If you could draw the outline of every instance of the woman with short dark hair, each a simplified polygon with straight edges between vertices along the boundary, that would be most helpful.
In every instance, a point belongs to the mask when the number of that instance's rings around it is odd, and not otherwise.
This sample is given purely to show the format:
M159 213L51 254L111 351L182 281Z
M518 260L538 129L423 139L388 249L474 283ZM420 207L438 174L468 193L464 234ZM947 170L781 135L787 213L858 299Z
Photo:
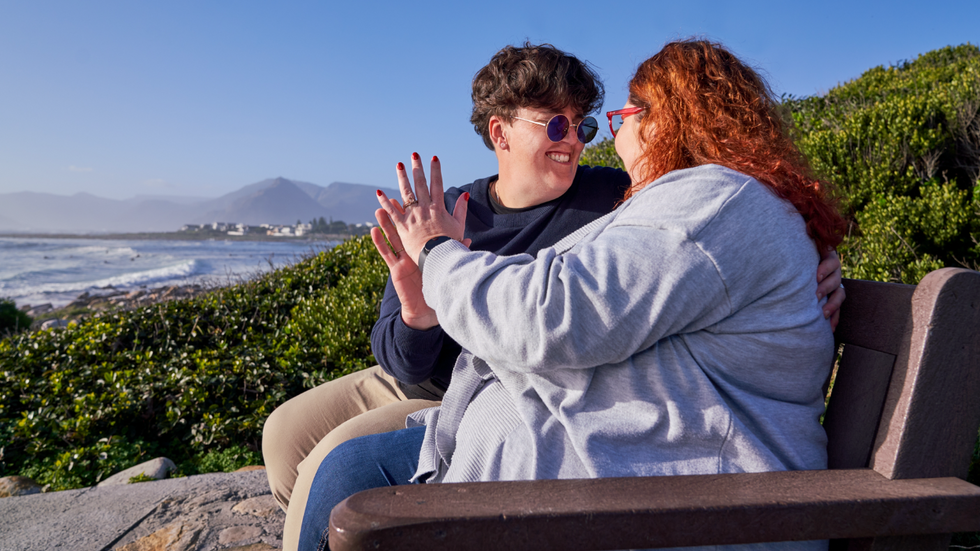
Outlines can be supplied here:
M510 123L522 107L550 108L573 107L575 111L584 115L594 112L601 108L604 97L604 88L598 76L589 65L549 44L533 45L526 43L523 47L507 46L495 54L489 63L478 71L473 80L471 97L473 105L471 119L474 129L483 139L486 146L491 150L495 150L494 142L490 135L490 119L497 116Z
M471 248L504 254L535 253L612 210L630 183L626 173L612 168L579 166L578 160L586 144L595 137L599 124L589 115L603 104L603 85L588 64L552 46L527 44L502 48L474 77L472 122L477 133L498 157L499 174L446 190L447 205L465 194L470 197L467 233ZM274 497L287 512L283 541L287 551L296 547L309 489L322 459L335 447L351 438L405 428L406 414L438 404L450 382L460 346L439 327L417 287L405 286L402 274L391 273L371 337L372 349L379 365L312 388L275 409L263 429L263 453ZM839 276L837 260L833 256L826 267L828 290L833 289ZM408 194L401 201L410 202Z

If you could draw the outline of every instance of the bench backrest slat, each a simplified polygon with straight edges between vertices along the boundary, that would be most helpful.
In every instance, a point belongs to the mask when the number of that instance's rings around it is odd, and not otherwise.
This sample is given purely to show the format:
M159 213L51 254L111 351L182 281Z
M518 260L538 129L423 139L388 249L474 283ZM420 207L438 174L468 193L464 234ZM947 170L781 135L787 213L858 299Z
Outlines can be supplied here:
M895 355L874 351L851 344L846 344L841 355L830 400L824 421L824 427L828 435L828 469L846 469L863 468L868 467L895 361Z
M835 334L839 344L844 344L824 423L829 438L828 453L830 468L870 467L888 478L953 477L965 478L980 418L980 332L980 272L949 268L932 272L916 286L845 280L848 296L842 308L842 321Z

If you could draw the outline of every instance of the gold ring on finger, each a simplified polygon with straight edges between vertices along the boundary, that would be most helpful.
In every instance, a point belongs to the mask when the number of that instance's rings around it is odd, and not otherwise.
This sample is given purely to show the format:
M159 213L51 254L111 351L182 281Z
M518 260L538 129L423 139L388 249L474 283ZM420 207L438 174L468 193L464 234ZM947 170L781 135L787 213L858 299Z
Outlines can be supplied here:
M411 206L415 205L419 202L414 197L407 201L403 204L403 208L407 208Z

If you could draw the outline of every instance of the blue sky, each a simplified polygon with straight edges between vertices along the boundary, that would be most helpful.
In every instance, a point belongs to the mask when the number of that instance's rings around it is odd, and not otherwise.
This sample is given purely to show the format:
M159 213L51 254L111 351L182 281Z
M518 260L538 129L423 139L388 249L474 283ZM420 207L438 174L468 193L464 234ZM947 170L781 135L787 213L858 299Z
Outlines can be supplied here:
M323 185L336 181L395 187L394 166L414 152L442 159L447 184L458 185L495 173L495 159L469 125L471 77L502 45L547 41L594 64L607 86L605 110L619 108L625 99L626 84L636 66L671 39L697 35L721 41L745 60L764 70L777 93L816 95L877 65L888 65L946 45L980 42L978 0L942 2L803 2L611 1L379 2L368 0L345 2L90 1L0 0L0 192L35 191L69 195L80 191L120 199L141 195L217 196L276 175Z

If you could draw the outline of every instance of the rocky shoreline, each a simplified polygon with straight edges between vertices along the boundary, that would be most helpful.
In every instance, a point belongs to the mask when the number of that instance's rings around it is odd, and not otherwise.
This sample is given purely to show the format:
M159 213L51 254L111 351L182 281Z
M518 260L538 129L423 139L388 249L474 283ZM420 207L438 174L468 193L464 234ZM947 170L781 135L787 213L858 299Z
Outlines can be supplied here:
M18 308L32 318L31 329L43 329L63 327L88 315L97 313L121 311L168 301L191 298L210 291L213 287L197 284L175 285L151 288L141 288L133 290L118 290L110 286L94 293L84 292L66 306L55 308L51 304L29 305L22 305Z
M141 551L273 551L281 548L284 516L271 494L265 472L260 466L233 473L216 473L130 484L102 485L83 489L44 493L30 492L0 499L0 550L38 551L51 549Z

